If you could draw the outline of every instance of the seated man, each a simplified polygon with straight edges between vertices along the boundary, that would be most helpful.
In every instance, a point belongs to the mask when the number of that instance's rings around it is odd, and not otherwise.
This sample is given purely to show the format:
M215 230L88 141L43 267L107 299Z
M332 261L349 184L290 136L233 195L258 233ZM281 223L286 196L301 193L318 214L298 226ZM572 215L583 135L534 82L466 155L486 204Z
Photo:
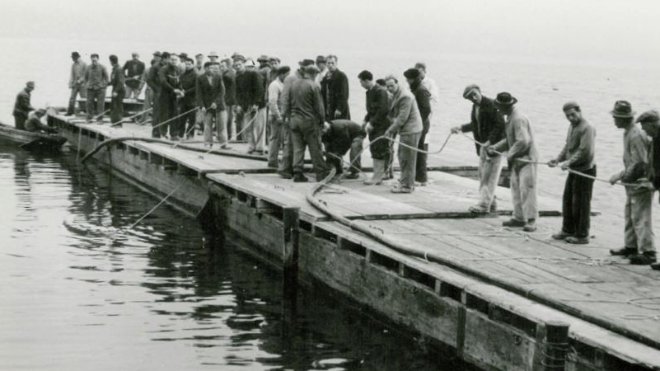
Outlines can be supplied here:
M361 162L360 157L362 150L362 143L366 135L361 125L349 120L339 119L331 122L332 123L325 122L322 131L322 141L324 144L326 155L326 161L329 166L334 166L338 175L342 173L342 157L350 150L350 163L349 174L344 178L349 179L358 179L361 168Z
M45 115L46 111L43 109L39 109L29 113L27 120L25 123L25 131L36 132L55 133L58 131L49 127L41 122L41 118Z

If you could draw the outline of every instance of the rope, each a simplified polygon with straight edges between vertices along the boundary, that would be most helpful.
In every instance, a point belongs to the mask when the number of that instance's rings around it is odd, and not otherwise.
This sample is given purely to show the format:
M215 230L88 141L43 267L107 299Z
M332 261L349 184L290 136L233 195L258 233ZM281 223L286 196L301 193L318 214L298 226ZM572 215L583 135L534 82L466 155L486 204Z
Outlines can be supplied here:
M92 117L90 121L97 121L98 119L103 117L106 113L110 112L110 109L104 111L100 114Z
M236 133L235 135L228 139L228 142L234 140L241 134L247 130L249 128L250 128L255 121L257 117L257 113L255 113L255 115L241 131ZM209 154L213 150L212 146L209 150L198 156L198 157L203 159L205 155Z
M128 227L129 230L132 229L144 219L152 213L159 207L168 199L178 190L184 185L184 181L182 181L179 185L163 198L151 209Z
M199 109L199 107L196 107L192 109L173 117L165 121L154 126L152 126L152 129L154 129L166 124L170 122L188 114Z
M133 119L134 118L148 112L152 110L152 108L149 108L138 113L125 118L111 125L112 127L121 125L123 123Z
M645 183L627 183L619 181L613 184L607 179L600 178L575 170L569 168L564 171L583 177L596 181L607 183L611 185L617 185L627 187L636 187L634 188L646 187ZM549 165L549 162L533 161L525 159L518 158L513 161L517 161L530 164ZM480 142L472 138L466 134L461 132L461 136L462 135L479 146L484 147L485 143ZM498 155L503 155L503 153L498 151L493 150L494 153Z

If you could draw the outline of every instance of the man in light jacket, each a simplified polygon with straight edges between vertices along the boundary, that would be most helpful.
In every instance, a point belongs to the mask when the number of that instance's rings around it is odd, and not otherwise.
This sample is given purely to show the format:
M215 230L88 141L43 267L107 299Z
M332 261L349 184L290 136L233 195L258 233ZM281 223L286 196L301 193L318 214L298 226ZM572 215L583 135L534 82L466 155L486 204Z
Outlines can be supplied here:
M67 113L67 115L73 115L75 112L75 107L76 99L79 94L81 98L86 98L87 94L84 85L85 73L87 66L81 59L80 54L75 50L71 55L73 62L71 68L71 72L68 86L71 91Z

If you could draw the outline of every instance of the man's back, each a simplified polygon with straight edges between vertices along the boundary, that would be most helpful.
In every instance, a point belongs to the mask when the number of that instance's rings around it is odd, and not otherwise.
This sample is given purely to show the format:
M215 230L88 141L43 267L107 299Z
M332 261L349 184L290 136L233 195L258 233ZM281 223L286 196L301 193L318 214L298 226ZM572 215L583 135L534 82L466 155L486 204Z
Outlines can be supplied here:
M320 88L315 82L309 79L299 79L294 82L291 89L291 115L314 120L318 120L319 124L325 120L325 117Z

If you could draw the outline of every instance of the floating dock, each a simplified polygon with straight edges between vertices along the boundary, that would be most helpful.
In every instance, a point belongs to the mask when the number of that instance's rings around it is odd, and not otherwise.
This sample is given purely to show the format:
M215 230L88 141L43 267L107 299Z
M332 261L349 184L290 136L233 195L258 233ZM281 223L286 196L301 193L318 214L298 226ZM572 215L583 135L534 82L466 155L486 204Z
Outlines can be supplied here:
M541 216L538 232L529 233L501 227L502 217L474 217L465 210L476 202L478 183L468 177L474 169L460 165L465 157L474 156L471 144L429 159L429 185L409 194L391 194L388 186L364 186L361 180L345 180L322 189L315 197L322 204L351 221L352 227L341 224L306 201L315 183L295 183L278 177L263 158L239 155L246 151L243 144L234 144L232 152L206 151L200 141L161 143L147 143L136 139L150 137L151 128L129 123L115 129L107 122L88 124L83 118L51 112L47 124L60 130L81 157L106 140L124 137L137 138L112 143L93 155L95 161L188 214L198 217L208 228L249 241L248 253L288 273L302 283L323 285L365 308L365 312L417 333L441 346L452 348L460 358L483 369L532 370L660 370L660 275L647 266L636 267L606 255L612 241L620 241L622 231L612 229L607 215L594 217L592 233L599 237L583 247L552 240L549 234L560 227L561 200L539 197ZM415 252L412 256L393 249L353 227L370 230ZM510 190L502 187L497 190L499 215L511 214ZM441 257L438 263L423 258L427 255ZM372 162L365 152L363 165Z

